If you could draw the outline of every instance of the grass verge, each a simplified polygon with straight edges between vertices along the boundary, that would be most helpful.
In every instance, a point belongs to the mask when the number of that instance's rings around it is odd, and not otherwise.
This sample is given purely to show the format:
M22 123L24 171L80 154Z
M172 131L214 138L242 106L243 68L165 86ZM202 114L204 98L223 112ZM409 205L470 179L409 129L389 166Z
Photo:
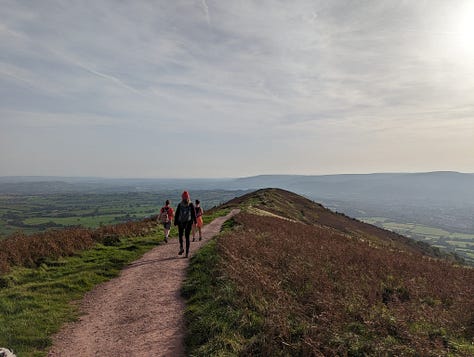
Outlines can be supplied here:
M182 294L187 300L187 305L185 315L187 326L187 334L185 339L186 349L186 354L190 356L236 355L242 350L245 338L237 327L243 316L243 311L239 310L236 303L237 294L234 285L227 279L219 274L219 261L216 241L212 240L193 257L188 272L186 281L182 289Z
M207 224L214 220L216 218L224 216L228 214L231 210L230 208L225 208L227 209L222 209L214 210L212 209L207 212L203 215L203 220L204 224Z
M258 339L262 326L263 319L254 312L244 308L240 301L240 294L234 283L223 273L221 256L219 252L218 239L224 239L227 234L232 232L235 226L235 219L230 219L223 224L220 235L212 240L197 252L191 260L187 273L187 277L182 289L182 295L186 300L186 307L185 316L187 327L187 334L185 338L186 354L190 356L231 356L245 354L246 349L252 346L252 342Z
M135 260L162 241L163 237L162 230L148 236L129 238L125 238L109 243L110 245L98 244L91 249L79 252L70 257L66 257L55 260L46 260L37 268L15 267L9 273L0 277L0 346L11 348L20 356L45 356L47 351L51 344L51 336L58 331L63 323L76 319L79 313L77 304L70 303L82 298L84 294L98 284L106 281L118 275L121 269L127 264Z

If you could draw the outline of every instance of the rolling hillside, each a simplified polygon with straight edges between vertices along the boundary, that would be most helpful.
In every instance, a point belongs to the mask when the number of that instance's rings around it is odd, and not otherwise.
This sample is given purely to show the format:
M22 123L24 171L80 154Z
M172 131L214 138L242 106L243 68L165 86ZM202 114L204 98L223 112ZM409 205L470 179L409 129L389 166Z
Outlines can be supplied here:
M249 207L271 213L307 224L333 228L339 232L358 238L362 241L368 241L376 244L379 246L394 249L398 249L409 252L419 253L435 257L442 257L463 262L462 258L455 255L443 253L439 249L432 247L424 242L416 241L393 232L385 230L349 217L344 214L334 212L325 208L321 205L294 193L279 189L262 189L234 199L222 206L226 208L231 208L235 206L240 206Z
M292 191L321 203L335 211L342 212L350 216L437 247L443 251L454 252L474 264L474 174L442 171L438 172L359 174L312 176L282 175L267 175L236 179L233 187L258 189L266 187L276 187Z
M416 356L472 356L474 352L474 269L456 264L452 257L440 258L437 250L404 237L332 212L313 202L295 194L278 189L264 189L235 199L225 204L224 208L239 207L244 211L234 218L220 238L205 248L193 262L183 292L188 301L187 318L189 330L188 339L188 353L197 356L214 355L333 356L393 355Z

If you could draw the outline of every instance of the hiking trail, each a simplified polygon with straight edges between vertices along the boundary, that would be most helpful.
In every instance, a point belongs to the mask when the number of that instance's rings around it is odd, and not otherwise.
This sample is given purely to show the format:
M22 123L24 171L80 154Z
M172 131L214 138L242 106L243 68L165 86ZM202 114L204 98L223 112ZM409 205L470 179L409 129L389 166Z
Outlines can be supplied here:
M184 336L185 332L184 315L185 303L179 292L190 260L178 255L179 243L177 238L172 238L167 244L163 243L145 254L139 259L125 267L118 277L97 286L85 295L80 304L81 315L78 321L67 324L53 338L53 344L47 356L102 356L184 356ZM202 228L203 241L192 242L191 236L190 257L210 239L219 233L223 223L240 211L235 209L223 217L218 217Z

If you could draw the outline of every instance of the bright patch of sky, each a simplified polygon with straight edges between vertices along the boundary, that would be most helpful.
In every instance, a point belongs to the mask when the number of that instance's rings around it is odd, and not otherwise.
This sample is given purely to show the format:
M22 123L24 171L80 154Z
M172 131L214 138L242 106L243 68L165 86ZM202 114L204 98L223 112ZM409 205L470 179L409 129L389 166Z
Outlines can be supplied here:
M449 170L474 172L474 0L388 1L373 0L220 1L215 0L177 1L48 0L36 1L0 0L0 175L49 175L127 177L231 177L273 173L306 174Z

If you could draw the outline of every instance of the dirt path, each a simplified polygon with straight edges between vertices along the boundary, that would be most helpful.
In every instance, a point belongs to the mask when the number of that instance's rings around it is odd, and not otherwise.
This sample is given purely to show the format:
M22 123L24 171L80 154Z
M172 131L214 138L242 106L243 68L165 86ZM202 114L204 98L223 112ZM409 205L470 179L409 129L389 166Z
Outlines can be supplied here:
M66 325L53 339L53 346L47 356L84 356L184 356L183 340L184 336L184 302L180 295L180 290L189 260L177 255L179 248L178 239L174 238L167 244L161 245L148 252L140 259L127 266L117 278L98 286L86 295L81 304L81 310L84 314L78 322ZM208 240L218 234L223 223L239 211L234 210L226 216L218 218L203 227L203 241L191 242L190 256Z

